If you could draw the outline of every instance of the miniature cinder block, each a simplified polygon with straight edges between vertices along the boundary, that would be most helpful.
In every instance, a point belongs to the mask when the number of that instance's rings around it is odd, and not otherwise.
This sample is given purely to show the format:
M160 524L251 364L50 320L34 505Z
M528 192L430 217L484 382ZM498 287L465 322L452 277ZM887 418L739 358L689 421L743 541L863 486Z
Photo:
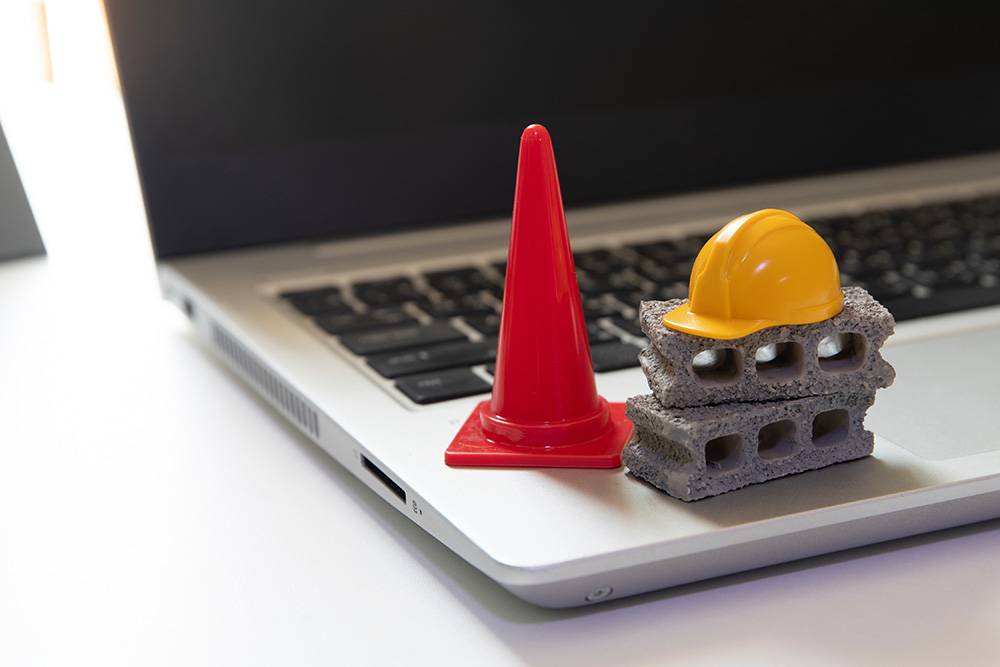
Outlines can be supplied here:
M866 456L873 451L874 435L863 427L864 414L874 401L874 391L858 394L834 394L762 403L726 404L684 408L664 408L652 394L628 399L626 413L635 425L634 435L622 454L623 463L632 474L682 500L692 501L780 477Z
M640 326L652 344L640 354L640 361L650 387L663 406L686 407L710 404L773 400L836 393L869 393L892 384L896 373L879 351L886 338L893 333L895 322L891 314L861 287L844 288L844 307L841 313L828 320L806 325L785 325L768 328L738 339L718 340L691 335L665 327L660 320L664 314L685 301L643 301L640 307ZM826 336L851 333L849 344L840 355L820 360L817 350L820 343ZM725 350L721 367L709 370L697 370L691 362L698 353L711 349ZM773 362L758 364L755 360L756 350L768 344L779 345L779 355Z

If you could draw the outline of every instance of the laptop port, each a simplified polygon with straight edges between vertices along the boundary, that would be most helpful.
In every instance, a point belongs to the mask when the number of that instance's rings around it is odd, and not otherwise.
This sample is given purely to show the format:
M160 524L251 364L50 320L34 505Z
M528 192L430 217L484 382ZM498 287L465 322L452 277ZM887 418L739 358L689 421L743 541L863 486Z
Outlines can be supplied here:
M378 479L395 495L405 504L406 502L406 494L404 489L392 479L373 462L362 454L361 459L363 467L369 471L374 476Z

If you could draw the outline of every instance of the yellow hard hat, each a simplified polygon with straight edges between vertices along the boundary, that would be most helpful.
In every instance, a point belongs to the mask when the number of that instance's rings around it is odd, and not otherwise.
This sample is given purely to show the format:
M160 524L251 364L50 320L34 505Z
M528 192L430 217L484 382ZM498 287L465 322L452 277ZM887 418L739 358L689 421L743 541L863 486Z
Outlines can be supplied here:
M661 321L668 328L699 336L716 339L735 339L771 326L812 323L831 318L844 308L836 259L826 242L811 228L794 215L784 210L764 209L734 219L709 239L699 252L691 272L688 301L665 314Z

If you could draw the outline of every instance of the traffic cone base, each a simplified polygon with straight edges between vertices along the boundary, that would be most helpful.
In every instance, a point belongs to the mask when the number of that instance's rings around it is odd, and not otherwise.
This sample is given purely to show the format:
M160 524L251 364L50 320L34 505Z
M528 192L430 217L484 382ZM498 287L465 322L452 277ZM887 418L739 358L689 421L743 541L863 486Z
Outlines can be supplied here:
M484 467L617 468L621 466L621 452L632 433L632 424L625 416L625 403L607 403L608 426L598 436L582 441L573 441L563 444L518 444L505 440L500 440L483 429L483 418L490 419L490 401L482 401L472 412L445 453L445 464L452 466ZM552 433L553 442L558 442L565 439L561 429L555 428ZM543 427L534 434L535 439L544 438Z

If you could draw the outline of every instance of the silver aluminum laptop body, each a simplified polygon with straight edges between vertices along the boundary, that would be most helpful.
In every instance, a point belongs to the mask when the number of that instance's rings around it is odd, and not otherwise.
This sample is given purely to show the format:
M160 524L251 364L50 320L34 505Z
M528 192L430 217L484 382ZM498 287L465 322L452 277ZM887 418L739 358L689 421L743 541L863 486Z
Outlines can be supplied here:
M859 8L802 0L786 3L555 3L448 3L377 0L361 3L104 0L164 294L184 309L206 344L269 403L382 498L512 593L536 604L559 607L585 604L1000 515L1000 445L992 416L1000 394L1000 306L970 309L1000 300L1000 197L967 204L981 247L975 297L935 311L961 313L903 321L884 352L897 371L896 385L880 392L866 424L878 435L874 456L686 504L618 470L451 469L442 454L481 394L419 406L278 295L404 275L420 284L426 271L480 265L496 282L506 248L518 134L530 122L544 123L552 133L575 251L646 243L714 230L738 215L764 207L788 208L809 222L868 211L1000 194L1000 85L1000 50L992 33L1000 8L985 4L974 13L942 2L933 12L900 12L874 2ZM598 390L615 402L649 390L638 368L597 373ZM946 260L962 260L954 223L940 240L909 217L887 219L910 226L928 256L940 242ZM482 364L458 373L482 390L490 378ZM625 318L600 326L638 345ZM474 342L482 336L467 320L452 323ZM879 257L881 281L902 259ZM680 274L683 259L655 260Z
M272 406L391 505L515 595L542 606L565 607L588 604L757 567L1000 516L1000 442L993 415L1000 396L1000 306L902 322L884 352L897 371L896 385L880 393L867 423L877 436L873 457L781 479L694 503L682 503L617 470L452 469L443 464L443 450L481 395L424 406L413 404L277 295L288 290L349 283L355 280L417 274L430 269L487 264L504 258L508 220L325 243L290 244L160 261L164 295L187 311L201 339ZM788 208L805 218L1000 193L1000 153L569 211L573 250L613 246L717 228L736 215L762 207ZM610 401L649 391L639 369L598 374L599 391Z

